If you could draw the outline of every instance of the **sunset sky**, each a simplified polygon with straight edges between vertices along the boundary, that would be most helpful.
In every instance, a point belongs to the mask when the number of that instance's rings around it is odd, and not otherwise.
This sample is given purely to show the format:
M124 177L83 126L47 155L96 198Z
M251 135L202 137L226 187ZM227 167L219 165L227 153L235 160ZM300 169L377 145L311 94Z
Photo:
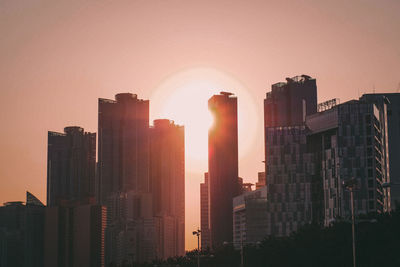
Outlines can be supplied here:
M207 108L207 99L219 91L232 91L238 96L239 127L239 173L246 181L255 182L258 172L263 170L263 99L272 84L296 75L307 74L317 79L319 102L338 97L342 102L355 98L366 92L395 92L400 84L400 0L349 0L257 1L220 0L186 1L181 0L107 1L29 1L1 0L0 8L0 202L24 200L26 189L45 202L46 182L47 130L62 131L65 126L76 125L83 127L86 131L97 132L97 98L113 98L117 92L134 92L141 98L150 100L151 119L168 118L186 126L186 249L192 249L196 243L190 232L199 226L199 185L207 168L207 128L212 123Z

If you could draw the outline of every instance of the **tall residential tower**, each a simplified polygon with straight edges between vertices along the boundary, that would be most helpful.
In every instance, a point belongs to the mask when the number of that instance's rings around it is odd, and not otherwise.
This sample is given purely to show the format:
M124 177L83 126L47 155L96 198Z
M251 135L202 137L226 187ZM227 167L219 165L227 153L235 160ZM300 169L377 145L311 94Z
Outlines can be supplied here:
M158 221L158 237L157 241L158 245L158 258L164 259L178 255L183 256L185 252L185 197L184 193L185 189L185 171L184 148L184 127L174 124L174 122L166 119L154 120L154 126L150 129L151 133L150 144L150 184L153 200L153 211Z
M48 132L48 149L47 172L47 206L53 206L58 205L61 200L74 201L81 200L88 197L94 197L95 193L95 184L96 134L84 132L83 128L74 126L64 128L64 133Z
M99 99L98 122L98 181L97 185L98 197L101 204L107 204L107 198L113 193L132 190L136 192L149 192L149 101L138 99L137 95L129 93L121 93L116 95L116 100Z

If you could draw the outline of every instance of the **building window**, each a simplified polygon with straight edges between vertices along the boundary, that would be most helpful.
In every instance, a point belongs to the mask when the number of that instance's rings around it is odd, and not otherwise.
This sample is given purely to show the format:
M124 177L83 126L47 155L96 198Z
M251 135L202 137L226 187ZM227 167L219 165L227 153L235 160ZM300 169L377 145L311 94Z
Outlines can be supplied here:
M371 116L370 115L366 115L366 122L367 124L371 123Z
M372 158L368 158L367 161L368 168L369 167L373 166L372 165Z
M374 201L372 200L370 201L369 202L369 209L374 209L375 208L374 203Z
M371 179L369 180L368 181L368 186L369 188L373 188L373 180Z
M374 198L374 194L373 190L370 190L369 193L369 199L373 199Z

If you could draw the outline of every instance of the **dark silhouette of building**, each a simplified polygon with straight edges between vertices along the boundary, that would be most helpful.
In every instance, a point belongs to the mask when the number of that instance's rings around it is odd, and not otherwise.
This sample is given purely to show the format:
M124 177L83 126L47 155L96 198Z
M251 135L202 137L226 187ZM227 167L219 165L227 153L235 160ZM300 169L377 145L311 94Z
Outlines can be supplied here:
M286 83L282 82L278 83L272 85L272 90L266 94L266 98L264 101L264 127L273 127L296 126L301 125L305 120L306 116L317 112L317 91L316 80L306 75L302 75L300 76L296 76L292 78L286 78L287 82Z
M113 193L133 190L137 192L149 192L149 101L138 99L137 95L129 93L116 94L116 100L99 99L98 114L98 179L97 183L98 197L101 204L106 204L109 196Z
M240 190L238 180L238 139L237 116L237 98L233 97L231 93L221 92L221 94L212 96L208 101L208 105L210 110L214 116L214 125L209 131L208 145L209 153L208 161L210 190L209 189L210 207L210 217L211 245L213 248L223 245L224 242L232 242L233 235L232 226L233 217L232 216L232 199L239 194Z
M201 219L201 246L202 250L206 249L211 247L210 232L209 210L209 180L208 173L204 173L204 183L200 183L200 191Z
M150 178L151 190L153 198L153 211L155 216L159 217L163 221L160 226L165 226L160 229L159 239L159 257L164 259L178 255L183 256L185 252L185 189L184 130L184 126L175 125L173 121L164 119L154 120L154 125L151 129L151 137ZM169 224L165 224L164 220L170 222Z
M0 266L3 267L15 266L30 267L43 267L43 251L44 219L45 206L34 196L31 193L27 192L27 197L26 204L20 201L10 202L4 203L4 206L0 207Z
M83 128L74 126L64 128L64 133L48 132L48 149L47 172L47 206L56 206L60 200L78 200L94 196L96 153L96 134L85 132Z
M96 187L99 203L106 205L108 210L106 236L106 264L121 264L125 262L142 262L154 258L154 221L152 217L152 202L150 191L149 169L150 165L149 101L138 99L136 94L126 93L120 93L115 96L115 100L99 99L98 105L98 169ZM142 244L142 250L138 244Z
M48 267L58 266L59 267L73 267L78 266L105 267L104 250L104 239L106 223L106 207L94 204L94 199L90 203L82 203L64 202L57 206L46 208L44 243L44 256L45 258L43 266Z

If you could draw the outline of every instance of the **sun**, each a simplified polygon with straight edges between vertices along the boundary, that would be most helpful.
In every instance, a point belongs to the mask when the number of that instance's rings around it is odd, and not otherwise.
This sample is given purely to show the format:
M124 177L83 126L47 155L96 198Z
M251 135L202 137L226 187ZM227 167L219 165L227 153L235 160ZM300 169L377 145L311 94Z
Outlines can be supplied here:
M255 121L256 117L253 102L246 92L245 87L228 75L213 69L201 68L184 71L173 75L167 79L158 87L150 98L151 102L150 108L152 119L162 118L171 119L176 123L185 127L185 149L187 169L193 172L205 172L208 168L207 164L208 154L208 129L213 125L213 118L208 108L208 100L212 95L217 94L221 91L229 91L235 94L238 98L239 152L239 156L244 148L250 147L256 130ZM242 139L240 134L244 129L245 133Z
M192 80L179 87L175 88L168 96L162 106L160 113L163 118L170 118L176 123L185 127L185 152L187 157L194 161L199 162L207 159L208 147L208 129L212 126L213 120L212 114L208 111L208 99L214 94L218 92L212 89L214 85L208 81L200 80Z

